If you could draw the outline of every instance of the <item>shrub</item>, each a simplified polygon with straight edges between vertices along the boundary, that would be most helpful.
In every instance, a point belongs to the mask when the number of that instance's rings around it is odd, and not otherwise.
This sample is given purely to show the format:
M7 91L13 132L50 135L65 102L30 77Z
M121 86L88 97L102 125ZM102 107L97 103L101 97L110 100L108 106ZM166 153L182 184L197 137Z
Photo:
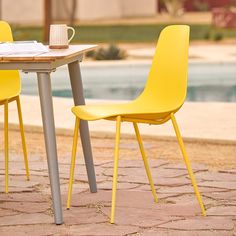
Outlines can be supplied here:
M94 57L95 51L93 49L92 51L88 51L86 54L86 57L90 57L90 58Z
M204 39L209 40L210 38L210 32L206 32L203 37Z
M96 60L120 60L126 58L126 56L127 56L125 51L119 48L115 45L110 45L106 48L100 48L92 53L86 54L87 57L90 57Z
M213 37L213 38L215 41L219 41L223 39L223 34L219 32L216 32Z
M182 15L183 15L184 11L184 4L185 0L162 0L162 2L165 6L167 10L167 11L171 17L178 17Z

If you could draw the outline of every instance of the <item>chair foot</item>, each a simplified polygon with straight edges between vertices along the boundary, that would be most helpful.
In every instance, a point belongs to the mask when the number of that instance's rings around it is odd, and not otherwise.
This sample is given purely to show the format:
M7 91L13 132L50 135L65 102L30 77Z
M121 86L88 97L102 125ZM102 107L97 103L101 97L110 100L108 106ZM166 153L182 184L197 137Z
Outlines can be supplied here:
M114 221L110 220L110 224L114 224Z

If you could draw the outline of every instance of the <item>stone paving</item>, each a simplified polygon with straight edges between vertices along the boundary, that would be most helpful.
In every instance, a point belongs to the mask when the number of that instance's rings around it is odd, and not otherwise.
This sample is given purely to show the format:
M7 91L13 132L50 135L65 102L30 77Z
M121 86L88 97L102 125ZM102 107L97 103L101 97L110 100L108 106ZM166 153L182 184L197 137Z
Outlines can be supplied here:
M105 235L114 236L118 235L167 236L171 235L178 236L214 236L225 236L236 235L236 170L209 171L207 167L199 164L192 164L207 211L207 217L202 217L201 213L186 171L184 165L171 163L163 160L149 160L154 181L156 186L159 199L159 203L154 203L152 196L141 160L119 160L119 179L117 197L117 204L115 220L115 225L109 224L109 217L110 213L113 161L105 160L95 161L98 186L98 193L89 193L85 168L83 161L79 158L76 170L71 209L67 211L65 206L67 193L69 170L69 159L60 161L61 190L63 202L64 224L59 226L54 225L50 195L50 189L47 170L47 163L35 155L30 157L31 180L25 182L24 170L22 160L19 156L14 155L10 168L10 182L9 194L4 194L4 163L1 156L0 169L0 236L19 235L97 235L101 236Z

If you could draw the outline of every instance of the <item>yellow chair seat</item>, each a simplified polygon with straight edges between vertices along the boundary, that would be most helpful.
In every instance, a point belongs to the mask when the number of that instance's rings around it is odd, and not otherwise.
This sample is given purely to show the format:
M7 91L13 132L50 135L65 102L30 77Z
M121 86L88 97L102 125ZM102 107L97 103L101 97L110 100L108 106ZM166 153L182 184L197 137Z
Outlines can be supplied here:
M0 92L1 90L0 97L0 101L4 101L5 100L10 99L13 97L19 96L21 88L19 78L19 72L14 70L3 70L5 71L0 71L0 83L1 87Z
M87 105L83 105L77 106L72 108L72 112L75 113L73 114L83 120L87 120L89 121L103 119L114 119L118 116L122 116L123 120L131 118L135 118L143 120L157 121L165 119L169 116L172 110L170 111L166 111L166 109L162 106L157 106L155 103L155 107L142 105L137 102L131 102L129 103L113 104Z

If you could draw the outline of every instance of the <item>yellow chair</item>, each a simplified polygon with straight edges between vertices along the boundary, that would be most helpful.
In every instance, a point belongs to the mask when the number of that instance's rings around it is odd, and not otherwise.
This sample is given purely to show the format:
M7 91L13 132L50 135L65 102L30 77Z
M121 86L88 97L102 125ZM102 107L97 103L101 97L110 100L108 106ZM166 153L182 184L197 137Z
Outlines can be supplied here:
M16 101L17 105L19 120L21 136L24 156L24 160L26 172L27 180L29 180L29 174L27 154L25 140L23 125L21 108L19 95L21 90L21 82L19 72L15 70L0 70L0 105L4 105L4 131L5 153L5 192L8 193L8 179L9 179L8 175L9 163L8 130L8 103L13 102L11 101ZM9 42L13 41L12 33L9 24L3 21L0 21L0 42Z
M67 208L70 209L70 204L75 163L76 151L78 136L78 131L80 120L93 120L104 119L116 121L116 134L115 151L112 194L111 223L114 223L118 168L119 145L120 139L120 126L121 122L132 122L136 135L153 195L156 203L158 200L151 175L141 139L137 123L143 123L159 125L171 120L175 131L192 184L203 215L205 216L205 209L197 185L196 181L187 156L181 135L174 115L180 108L183 104L186 96L187 84L187 80L189 36L189 26L183 25L174 25L167 27L161 32L156 49L146 86L143 92L138 98L131 102L123 104L84 105L72 107L72 111L76 117L74 135L72 154L68 195Z

